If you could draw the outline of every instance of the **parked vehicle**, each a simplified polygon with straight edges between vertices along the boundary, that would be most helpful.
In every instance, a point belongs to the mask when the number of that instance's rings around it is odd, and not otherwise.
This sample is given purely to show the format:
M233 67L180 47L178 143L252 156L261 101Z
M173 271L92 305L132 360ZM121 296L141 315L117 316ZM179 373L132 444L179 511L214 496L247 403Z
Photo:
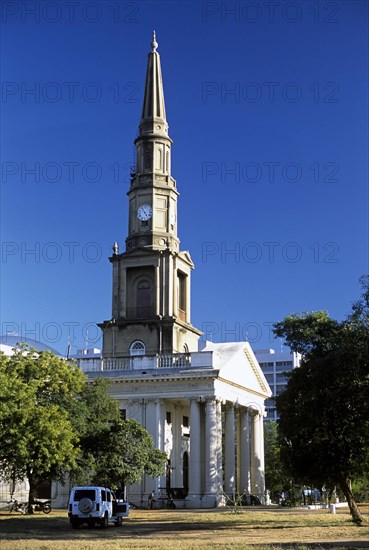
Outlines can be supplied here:
M46 500L48 501L34 501L34 503L32 505L34 511L41 511L46 514L49 514L51 511L51 500Z
M72 489L70 494L68 506L68 514L72 528L77 528L85 522L90 528L98 525L102 527L107 527L110 521L118 526L122 525L123 517L127 517L129 513L129 503L121 499L117 499L114 492L109 488L97 486L77 486Z
M17 500L18 499L11 498L11 501L8 503L11 504L10 509L10 513L14 512L12 511L19 512L22 514L26 514L27 510L27 503L22 503Z
M22 514L26 514L28 510L28 503L24 502L22 503L12 497L9 503L10 505L11 503L10 512L11 513L14 511L19 512ZM48 514L51 512L51 499L46 501L36 501L31 505L34 511L39 511Z

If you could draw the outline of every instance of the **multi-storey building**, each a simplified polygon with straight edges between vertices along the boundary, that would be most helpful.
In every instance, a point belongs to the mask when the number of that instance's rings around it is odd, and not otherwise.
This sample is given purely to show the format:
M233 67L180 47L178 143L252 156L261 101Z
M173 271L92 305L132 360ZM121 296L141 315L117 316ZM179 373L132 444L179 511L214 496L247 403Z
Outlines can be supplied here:
M286 374L293 369L299 367L301 356L299 353L286 351L282 352L277 352L273 349L269 349L265 349L253 350L257 359L272 392L272 397L266 400L265 404L266 410L265 420L278 420L278 415L275 403L275 396L279 395L286 387L288 379Z

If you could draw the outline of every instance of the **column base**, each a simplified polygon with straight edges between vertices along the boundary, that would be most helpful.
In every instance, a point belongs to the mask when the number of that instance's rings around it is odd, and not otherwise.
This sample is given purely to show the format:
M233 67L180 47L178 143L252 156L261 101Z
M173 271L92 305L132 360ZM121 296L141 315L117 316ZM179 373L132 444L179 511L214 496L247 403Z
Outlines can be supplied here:
M186 498L186 507L191 509L197 508L202 509L200 508L208 509L220 507L225 506L226 500L223 494L216 494L210 493L212 494L202 494L204 495L196 494L189 494Z

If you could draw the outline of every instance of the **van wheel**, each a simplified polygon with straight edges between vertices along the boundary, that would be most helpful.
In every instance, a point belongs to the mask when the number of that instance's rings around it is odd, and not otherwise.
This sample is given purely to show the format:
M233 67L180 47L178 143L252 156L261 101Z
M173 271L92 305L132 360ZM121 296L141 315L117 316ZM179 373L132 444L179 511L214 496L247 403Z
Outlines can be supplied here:
M123 521L122 518L123 517L118 517L115 522L115 524L118 528L118 526L122 526Z
M101 524L100 524L102 528L107 528L109 523L108 513L106 511L103 520L102 518Z

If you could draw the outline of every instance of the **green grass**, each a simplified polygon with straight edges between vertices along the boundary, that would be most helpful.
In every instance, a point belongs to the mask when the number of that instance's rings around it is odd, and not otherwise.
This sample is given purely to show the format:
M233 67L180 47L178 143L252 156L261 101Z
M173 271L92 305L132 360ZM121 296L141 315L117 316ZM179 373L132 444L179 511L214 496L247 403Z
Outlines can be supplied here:
M85 526L79 530L72 530L65 511L54 511L48 516L39 514L32 516L11 515L4 513L0 513L0 550L97 550L106 545L113 550L123 549L188 550L273 550L307 550L322 548L369 548L368 512L365 512L365 526L358 527L353 524L347 510L332 515L326 510L265 509L257 511L253 509L245 509L236 515L226 510L206 511L180 510L171 511L159 510L133 510L121 527L110 526L106 530L99 528L89 529Z

